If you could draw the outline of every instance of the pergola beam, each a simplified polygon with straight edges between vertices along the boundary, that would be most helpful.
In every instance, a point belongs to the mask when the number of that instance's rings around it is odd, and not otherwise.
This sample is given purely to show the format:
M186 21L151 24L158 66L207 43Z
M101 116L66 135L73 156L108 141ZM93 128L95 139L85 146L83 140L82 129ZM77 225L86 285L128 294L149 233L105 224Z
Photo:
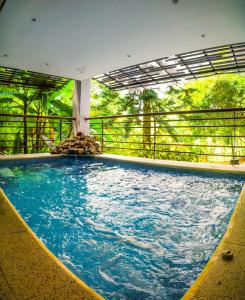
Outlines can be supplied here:
M7 86L5 85L14 86L19 86L32 88L36 88L44 90L57 90L61 88L70 81L70 80L71 79L52 75L34 72L5 67L0 67L0 86Z
M166 57L126 67L116 70L94 77L95 80L105 84L112 89L119 90L160 84L172 82L177 82L183 79L191 80L213 75L217 75L226 73L245 72L245 42L241 43L233 44L198 50L175 55L174 57Z

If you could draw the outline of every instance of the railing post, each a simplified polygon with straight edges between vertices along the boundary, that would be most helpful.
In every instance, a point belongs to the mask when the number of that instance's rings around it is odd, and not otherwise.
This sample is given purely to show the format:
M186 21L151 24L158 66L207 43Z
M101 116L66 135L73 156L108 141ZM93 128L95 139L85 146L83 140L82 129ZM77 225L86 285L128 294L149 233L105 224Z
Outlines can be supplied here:
M59 137L61 143L62 137L62 118L61 116L59 127Z
M156 159L156 116L153 116L154 128L154 159Z
M104 132L103 119L101 119L101 131L102 129L101 134L102 139L101 142L101 149L103 155L104 145Z
M233 128L232 145L232 159L230 163L233 165L239 165L240 163L239 158L237 158L236 153L236 149L237 151L236 146L236 119L237 121L236 115L236 111L234 111L233 114Z
M29 153L28 152L28 139L27 141L28 137L27 118L26 114L24 114L23 121L24 130L23 137L24 153L25 154Z

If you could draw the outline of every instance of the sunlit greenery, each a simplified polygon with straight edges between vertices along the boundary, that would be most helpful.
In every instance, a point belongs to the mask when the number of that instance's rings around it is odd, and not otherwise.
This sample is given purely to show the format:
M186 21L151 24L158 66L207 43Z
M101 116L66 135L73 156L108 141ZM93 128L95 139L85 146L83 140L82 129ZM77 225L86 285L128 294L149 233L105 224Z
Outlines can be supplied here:
M171 85L161 93L161 88L151 89L143 89L135 91L130 91L126 93L119 93L110 90L104 87L95 85L92 95L92 116L130 114L153 112L164 112L207 109L241 107L245 107L245 76L230 74L193 81L180 85ZM210 120L190 121L187 115L177 116L169 116L155 117L156 127L156 158L167 159L198 161L229 161L232 150L232 146L240 146L244 145L244 139L240 138L235 141L232 136L234 135L234 120ZM147 116L142 118L121 118L104 120L104 151L110 153L148 157L154 157L154 137L149 135L153 135L153 129L149 128L148 124L154 125L154 121L152 117ZM233 117L233 113L217 113L215 114L196 114L189 117L196 118L208 118ZM244 136L244 124L243 119L239 119L237 124L236 135ZM93 124L92 122L91 127L97 134L101 134L100 124ZM244 156L245 154L241 148L237 150L237 154ZM200 147L200 145L217 145L217 147ZM222 136L218 138L210 138L209 135ZM216 154L217 156L208 156L204 154ZM237 113L241 117L244 113ZM217 127L227 125L231 127ZM93 123L99 123L98 119ZM172 121L174 117L176 122ZM117 123L122 121L126 123ZM228 156L219 156L224 154ZM208 127L214 125L216 127ZM191 126L188 128L183 126ZM178 146L182 144L186 146Z
M230 138L194 137L198 135L209 135L232 136L234 132L234 127L217 127L224 125L234 125L234 120L194 121L188 120L188 115L182 116L169 116L155 117L155 124L153 117L148 116L144 117L125 118L104 120L104 152L138 156L153 157L154 144L153 131L152 127L156 124L156 132L158 136L155 141L158 144L156 158L198 161L213 161L213 157L205 156L205 153L223 153L229 155L231 151L230 145L235 142ZM127 114L133 114L153 112L163 112L206 109L238 107L245 107L245 75L226 74L207 78L167 87L157 87L119 92L113 91L96 82L92 82L91 103L91 116L105 116ZM0 87L0 113L27 114L49 116L72 116L72 96L73 82L71 82L61 90L54 92L43 92L32 89ZM3 127L4 123L0 123L0 152L16 153L21 152L27 152L25 140L33 140L28 145L28 152L47 151L43 142L35 143L43 133L48 136L54 133L58 136L59 124L51 120L35 120L35 124L28 123L23 117L19 117L23 128L17 129ZM102 134L101 120L91 122L92 134ZM237 126L236 135L245 136L244 127ZM199 146L204 144L217 145L217 148L205 148ZM205 118L204 114L195 114L192 118ZM240 138L235 145L243 145L245 139ZM212 114L212 118L219 118L221 114ZM16 146L13 149L6 150L6 146ZM69 129L65 124L64 132L68 133ZM121 148L133 148L142 150L130 150ZM240 119L238 125L242 125L243 119ZM245 155L241 148L239 155ZM41 129L44 125L50 129ZM175 146L180 143L187 146ZM217 125L211 129L209 125ZM184 134L189 135L186 137L180 136ZM217 161L226 159L221 157ZM191 127L185 129L187 125ZM125 123L117 123L122 121ZM230 147L222 147L222 145Z
M0 88L0 113L21 115L18 117L4 116L0 116L0 151L4 153L37 152L48 151L48 148L45 142L41 137L44 135L47 139L57 136L60 124L54 119L38 119L26 118L22 115L47 116L71 116L72 113L71 100L72 81L60 91L52 92L44 92L39 90L16 87ZM70 126L65 125L64 123L63 128L64 133L68 132Z

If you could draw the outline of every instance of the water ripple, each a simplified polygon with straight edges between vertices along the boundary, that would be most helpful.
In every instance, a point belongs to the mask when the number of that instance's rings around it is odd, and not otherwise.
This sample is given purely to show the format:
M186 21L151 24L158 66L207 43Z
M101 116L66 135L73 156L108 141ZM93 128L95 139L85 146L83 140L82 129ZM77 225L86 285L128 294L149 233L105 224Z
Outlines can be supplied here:
M222 236L239 194L244 180L241 176L229 176L153 168L93 159L79 160L65 159L47 164L35 164L10 168L16 176L9 181L0 177L0 183L4 188L13 203L36 233L44 242L73 272L108 299L180 299L206 263Z

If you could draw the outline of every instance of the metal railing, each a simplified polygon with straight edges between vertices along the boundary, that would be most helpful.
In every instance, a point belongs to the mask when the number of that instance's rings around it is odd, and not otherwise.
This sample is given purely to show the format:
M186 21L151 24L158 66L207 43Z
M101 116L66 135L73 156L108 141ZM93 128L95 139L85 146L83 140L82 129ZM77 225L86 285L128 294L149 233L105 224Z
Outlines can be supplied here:
M230 162L235 163L245 158L245 108L226 108L222 109L209 109L186 111L181 111L140 114L122 115L91 117L86 119L90 121L91 127L91 134L97 137L101 141L103 153L109 153L163 159L172 159L177 160Z
M71 117L55 116L40 116L32 115L10 114L2 113L0 116L0 153L27 153L48 152L50 143L57 143L70 136L75 118Z

